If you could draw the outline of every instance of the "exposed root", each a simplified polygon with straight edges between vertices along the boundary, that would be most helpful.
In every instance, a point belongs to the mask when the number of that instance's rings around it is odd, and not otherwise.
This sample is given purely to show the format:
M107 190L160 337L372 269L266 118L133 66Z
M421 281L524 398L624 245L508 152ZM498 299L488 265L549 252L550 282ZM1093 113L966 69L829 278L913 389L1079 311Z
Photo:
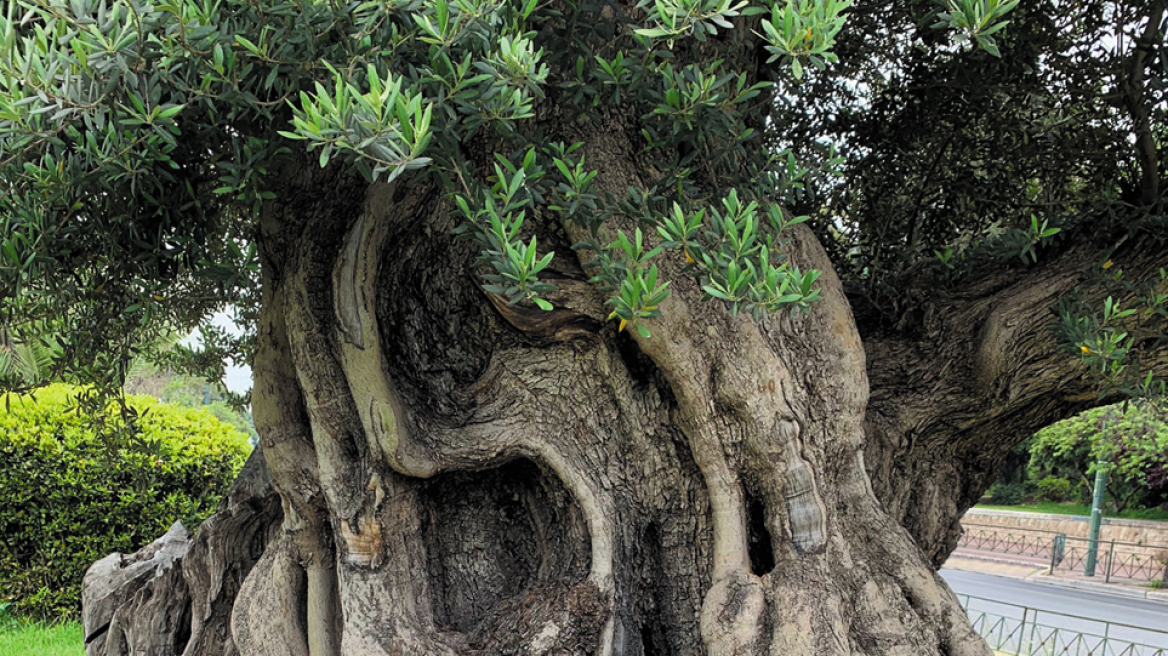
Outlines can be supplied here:
M757 577L747 574L734 574L715 582L705 597L701 612L701 632L703 641L709 654L745 655L761 653L767 619L767 602L765 592Z
M293 547L290 538L281 535L267 550L246 579L236 599L231 624L232 633L242 656L310 656L307 637L307 619L302 601L306 596L306 579L304 571L292 556Z

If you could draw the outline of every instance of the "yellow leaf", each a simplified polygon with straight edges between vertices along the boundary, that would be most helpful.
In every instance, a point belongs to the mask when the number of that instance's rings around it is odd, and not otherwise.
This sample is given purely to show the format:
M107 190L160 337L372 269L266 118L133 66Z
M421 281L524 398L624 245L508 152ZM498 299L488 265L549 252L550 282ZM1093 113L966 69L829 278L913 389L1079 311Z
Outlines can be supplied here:
M1091 349L1087 346L1083 344L1080 348L1084 354L1090 354L1092 353Z
M1112 265L1113 267L1113 260L1109 260L1103 264L1102 267L1104 270L1109 269Z
M620 332L624 330L627 324L627 320L622 319L619 325L618 332Z

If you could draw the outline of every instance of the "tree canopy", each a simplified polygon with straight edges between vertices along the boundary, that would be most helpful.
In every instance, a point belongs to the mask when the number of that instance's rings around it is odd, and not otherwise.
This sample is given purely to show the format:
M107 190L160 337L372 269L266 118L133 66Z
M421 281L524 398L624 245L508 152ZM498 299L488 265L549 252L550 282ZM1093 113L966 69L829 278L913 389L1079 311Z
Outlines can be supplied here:
M812 300L813 273L790 272L761 245L786 223L767 202L784 201L817 218L835 250L875 288L935 249L948 267L982 242L1026 256L1057 227L1099 212L1082 210L1113 198L1156 200L1147 161L1126 152L1125 138L1151 130L1139 116L1164 110L1156 75L1163 70L1140 23L1158 23L1162 8L1106 3L1031 4L1012 31L1002 18L1016 3L955 3L942 13L925 3L903 3L890 12L858 7L851 30L841 31L849 3L796 1L771 5L665 2L617 12L622 30L578 19L605 6L469 3L176 3L94 2L9 2L4 27L3 165L5 182L4 297L8 316L65 318L94 344L71 340L90 362L123 339L161 321L187 326L255 287L254 220L274 158L306 144L324 165L338 156L373 180L424 167L445 179L491 269L485 278L511 301L536 301L547 285L536 280L549 261L519 239L526 204L550 198L554 209L595 229L610 212L638 213L674 247L686 248L710 294L753 311ZM572 157L572 146L543 143L533 107L548 94L583 121L602 122L606 108L626 106L643 115L646 154L662 173L647 192L603 199L590 190L588 165ZM651 316L666 287L650 275L653 252L624 240L593 244L621 322ZM515 153L472 165L464 157L467 142L483 131L506 136ZM1023 144L995 161L972 152L990 140ZM811 167L830 172L848 160L848 183L809 177ZM791 145L793 150L746 157L758 141ZM768 56L760 66L739 43L757 39ZM835 71L823 72L835 49L849 56ZM949 44L952 35L981 45L976 53ZM843 145L846 159L821 155L832 141ZM1135 113L1122 111L1120 90L1138 100ZM1097 47L1108 35L1117 40L1111 49ZM721 198L728 187L745 196ZM734 19L756 27L734 30Z
M755 314L814 301L816 273L787 269L778 246L781 228L809 216L851 287L880 322L904 321L926 286L910 282L924 276L937 285L991 268L1024 266L1081 240L1109 243L1163 233L1160 192L1166 80L1162 41L1163 3L1093 1L852 3L823 0L750 3L668 0L628 8L602 3L421 2L6 2L0 130L3 177L3 322L62 321L74 367L91 380L122 371L110 354L131 351L154 326L190 327L226 304L252 309L256 299L255 217L270 192L274 161L307 147L323 166L339 159L372 181L419 170L441 177L464 217L460 229L481 246L486 287L511 302L550 308L540 276L552 258L522 228L539 204L583 226L613 313L622 326L652 317L669 286L654 273L655 250L632 233L603 236L597 230L612 215L637 217L658 247L684 249L708 294ZM547 143L537 107L551 104L597 126L617 107L640 115L646 163L659 173L647 189L598 192L571 143ZM481 134L500 140L493 156L473 156L472 142ZM616 17L615 22L582 20L593 14Z
M1052 425L1036 433L1030 447L1029 477L1034 480L1050 475L1067 479L1085 491L1090 491L1097 467L1104 466L1109 471L1107 489L1116 512L1122 512L1125 508L1153 506L1163 502L1168 486L1168 426L1165 422L1166 411L1163 402L1136 405L1120 404L1098 408Z

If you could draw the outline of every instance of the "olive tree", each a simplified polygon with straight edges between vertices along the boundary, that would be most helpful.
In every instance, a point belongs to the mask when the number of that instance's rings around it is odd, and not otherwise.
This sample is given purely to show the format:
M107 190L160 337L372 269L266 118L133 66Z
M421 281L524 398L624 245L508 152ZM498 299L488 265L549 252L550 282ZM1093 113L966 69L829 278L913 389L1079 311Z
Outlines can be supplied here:
M2 320L49 318L66 324L63 363L98 390L119 386L126 360L152 326L187 327L232 302L254 317L252 408L262 444L219 511L186 543L178 532L106 574L135 584L116 602L94 596L86 629L89 654L279 655L486 654L990 654L935 569L955 545L959 515L980 496L1011 446L1045 424L1107 396L1147 393L1168 364L1155 319L1165 302L1161 168L1164 3L1047 2L1024 8L996 0L865 2L798 0L519 1L515 0L8 0L0 45L0 169L3 173Z

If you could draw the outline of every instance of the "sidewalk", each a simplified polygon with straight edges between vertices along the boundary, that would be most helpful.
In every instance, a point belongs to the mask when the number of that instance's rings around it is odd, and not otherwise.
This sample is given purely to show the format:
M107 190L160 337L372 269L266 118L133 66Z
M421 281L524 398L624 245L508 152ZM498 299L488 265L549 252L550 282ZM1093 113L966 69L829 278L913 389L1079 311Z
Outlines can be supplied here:
M1072 587L1112 595L1147 599L1168 604L1168 589L1152 589L1147 586L1121 582L1103 583L1101 577L1089 578L1081 575L1070 575L1063 573L1052 577L1048 573L1049 566L1033 558L1011 554L990 553L958 548L944 564L945 568L956 570L971 571L1010 578L1020 579L1053 586Z

